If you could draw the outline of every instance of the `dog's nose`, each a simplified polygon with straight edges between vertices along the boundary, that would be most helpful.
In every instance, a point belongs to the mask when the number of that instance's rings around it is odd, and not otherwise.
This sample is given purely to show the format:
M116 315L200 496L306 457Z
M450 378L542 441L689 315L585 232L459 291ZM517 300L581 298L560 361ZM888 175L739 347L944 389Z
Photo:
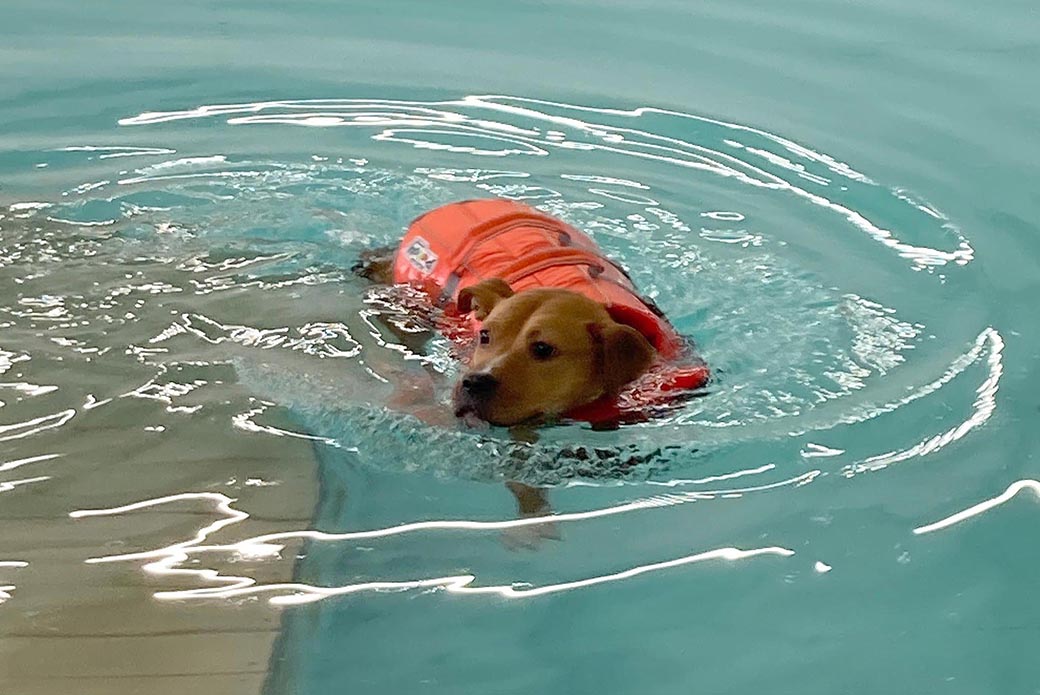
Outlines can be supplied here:
M490 374L486 372L479 372L465 376L462 381L462 387L468 394L475 398L486 398L493 394L498 385L498 380Z

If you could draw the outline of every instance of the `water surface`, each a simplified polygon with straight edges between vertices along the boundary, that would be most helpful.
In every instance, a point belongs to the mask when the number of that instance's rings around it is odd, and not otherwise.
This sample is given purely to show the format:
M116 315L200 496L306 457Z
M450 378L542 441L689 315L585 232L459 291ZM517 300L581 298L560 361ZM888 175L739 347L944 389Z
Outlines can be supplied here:
M1034 693L1040 689L1036 554L1038 331L1036 76L1040 22L1032 5L902 4L590 2L489 4L184 3L159 7L59 1L15 7L0 33L0 573L0 681L10 693L321 693L348 689L390 692L857 692ZM393 242L412 218L436 204L479 195L521 199L590 232L698 345L718 375L708 394L657 420L603 434L574 424L544 431L536 444L519 446L504 434L429 425L387 407L395 388L429 369L449 382L457 367L438 340L420 355L402 349L379 321L395 310L348 271L361 249ZM559 539L534 544L502 482L511 476L550 486Z

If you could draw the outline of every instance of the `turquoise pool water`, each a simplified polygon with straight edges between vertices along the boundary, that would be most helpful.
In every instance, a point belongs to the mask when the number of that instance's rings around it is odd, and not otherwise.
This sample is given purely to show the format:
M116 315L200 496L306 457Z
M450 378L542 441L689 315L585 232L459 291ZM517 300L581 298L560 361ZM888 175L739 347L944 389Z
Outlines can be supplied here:
M688 3L657 1L534 3L78 3L57 0L8 6L0 32L0 680L1 693L257 693L287 695L339 692L750 693L1039 693L1038 416L1040 171L1040 17L1033 3ZM360 249L392 242L417 213L453 199L495 195L525 200L590 232L698 345L718 375L708 395L661 419L611 432L557 426L523 447L501 434L425 425L387 407L395 388L425 368L451 377L456 367L436 340L419 356L399 347L377 319L394 311L348 272ZM534 542L502 482L511 476L549 487L558 538Z

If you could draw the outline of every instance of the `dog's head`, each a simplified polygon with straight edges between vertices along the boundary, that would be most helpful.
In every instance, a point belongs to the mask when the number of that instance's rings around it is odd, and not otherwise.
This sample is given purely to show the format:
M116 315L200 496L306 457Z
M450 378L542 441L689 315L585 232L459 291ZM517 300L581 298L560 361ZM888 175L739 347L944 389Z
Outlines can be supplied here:
M460 313L472 312L482 324L472 358L454 391L453 401L456 417L475 416L490 423L505 426L556 416L615 392L644 372L654 359L655 350L641 333L612 319L603 306L579 293L557 289L533 289L516 293L501 279L490 279L461 290L457 302Z

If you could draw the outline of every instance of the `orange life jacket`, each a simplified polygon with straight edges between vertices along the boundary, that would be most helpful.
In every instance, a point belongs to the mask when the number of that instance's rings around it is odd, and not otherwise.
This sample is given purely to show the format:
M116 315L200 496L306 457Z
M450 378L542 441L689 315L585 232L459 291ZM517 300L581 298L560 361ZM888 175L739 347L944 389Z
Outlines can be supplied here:
M676 397L705 385L711 375L708 367L694 355L688 343L670 324L652 303L642 298L626 274L606 257L591 238L565 223L521 203L503 199L460 201L431 210L412 222L397 251L393 266L394 282L417 287L450 316L458 316L455 307L459 291L484 279L503 278L516 292L538 287L554 287L578 292L603 305L615 321L631 326L644 335L659 355L650 369L616 396L605 397L566 413L564 417L596 424L646 418L648 408L673 402ZM450 338L469 344L480 325L473 319L460 331L446 331Z

